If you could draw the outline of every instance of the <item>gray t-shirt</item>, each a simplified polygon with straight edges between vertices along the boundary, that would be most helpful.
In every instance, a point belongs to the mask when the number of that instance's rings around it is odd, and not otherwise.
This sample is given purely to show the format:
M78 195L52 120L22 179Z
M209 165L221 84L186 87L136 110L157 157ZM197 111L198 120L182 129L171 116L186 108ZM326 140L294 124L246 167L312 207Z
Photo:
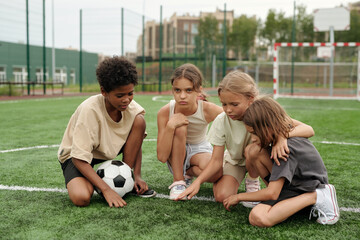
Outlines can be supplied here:
M310 192L315 191L316 188L323 188L325 184L328 184L328 180L327 171L322 159L320 155L314 146L307 138L297 137L293 137L288 139L288 146L290 151L289 156L287 161L281 161L278 167L274 162L269 180L269 181L273 181L277 180L283 176L286 180L284 184L283 189L287 189L296 191L300 190L301 191Z

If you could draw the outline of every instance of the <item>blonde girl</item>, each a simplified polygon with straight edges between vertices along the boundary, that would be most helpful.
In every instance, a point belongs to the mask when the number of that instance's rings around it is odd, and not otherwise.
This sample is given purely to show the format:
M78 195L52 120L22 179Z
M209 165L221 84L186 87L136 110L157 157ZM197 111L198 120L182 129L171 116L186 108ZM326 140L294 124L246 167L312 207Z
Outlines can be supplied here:
M323 224L335 224L338 220L340 216L336 196L336 192L334 186L328 183L328 178L326 169L320 155L314 146L307 138L297 137L293 137L288 139L287 143L290 150L288 157L288 161L282 162L280 166L276 165L269 157L260 159L251 159L254 165L254 169L261 177L266 184L267 188L251 193L241 193L233 195L224 200L223 205L227 210L241 201L261 201L250 213L249 220L252 225L263 227L270 227L283 221L303 208L314 205L311 212L317 211L317 222ZM288 138L295 124L293 120L289 117L281 106L274 100L269 97L265 97L256 101L246 110L243 121L248 132L252 133L252 142L266 151L278 142L279 137Z
M224 112L217 116L210 129L207 138L213 146L213 151L210 163L207 166L202 173L183 193L179 195L179 199L188 196L188 200L198 193L201 184L221 171L224 174L213 184L213 189L215 200L222 203L226 198L237 193L239 187L245 176L247 169L249 173L245 183L247 192L254 192L260 190L260 185L256 171L253 171L253 166L245 160L245 156L248 158L259 158L268 157L264 151L260 151L259 147L251 143L251 134L247 131L243 122L244 113L247 109L258 97L259 93L252 77L245 73L238 71L233 71L226 75L219 85L218 89L218 93ZM280 137L272 150L271 157L279 164L279 159L286 159L288 155L287 139L284 137ZM314 135L313 128L294 119L294 128L289 134L289 136L297 136L310 137ZM259 202L242 202L245 207L253 207Z
M194 177L199 176L210 160L212 151L212 147L205 137L208 128L208 124L214 120L216 116L222 112L222 108L213 103L201 100L205 96L202 92L202 84L203 78L199 69L192 64L184 64L176 69L171 77L172 91L174 99L159 110L157 117L158 132L157 145L157 156L160 161L167 164L171 173L173 174L173 183L169 186L170 192L170 199L174 200L181 193L185 190L188 182ZM204 180L211 182L217 180L220 176L222 172L218 171L209 178Z

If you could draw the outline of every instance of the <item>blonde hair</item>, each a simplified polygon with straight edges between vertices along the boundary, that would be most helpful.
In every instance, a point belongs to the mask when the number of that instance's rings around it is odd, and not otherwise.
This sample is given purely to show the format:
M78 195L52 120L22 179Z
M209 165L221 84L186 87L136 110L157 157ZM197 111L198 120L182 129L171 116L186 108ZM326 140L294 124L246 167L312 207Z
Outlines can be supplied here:
M289 133L293 127L293 121L281 106L280 104L270 97L266 96L258 99L253 102L247 109L244 114L243 122L248 126L253 128L253 134L259 137L260 143L261 148L265 148L269 146L269 144L275 145L279 136L282 136L287 138L289 137Z
M234 70L226 75L223 80L219 83L218 90L218 94L219 96L222 91L229 91L237 94L241 94L248 98L252 98L256 99L258 97L259 93L259 92L255 83L252 77L249 75L245 73L238 70Z

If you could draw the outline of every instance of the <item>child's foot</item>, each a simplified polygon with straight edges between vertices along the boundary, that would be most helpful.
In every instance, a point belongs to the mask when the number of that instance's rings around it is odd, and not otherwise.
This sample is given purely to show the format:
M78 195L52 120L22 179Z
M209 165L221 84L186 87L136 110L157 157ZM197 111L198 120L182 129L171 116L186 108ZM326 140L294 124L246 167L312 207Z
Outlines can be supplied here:
M185 175L184 177L186 185L186 187L189 187L191 185L193 178L193 176Z
M186 184L184 180L179 180L181 181L176 181L172 183L169 187L170 191L170 197L168 197L172 200L176 199L180 194L186 190ZM186 200L187 198L185 197L180 200Z
M310 219L312 215L313 216L318 216L317 222L323 224L323 225L330 224L334 224L339 220L340 214L338 205L337 200L335 187L331 184L327 184L324 188L317 188L316 191L317 195L317 199L315 204L312 208L310 215ZM317 214L314 212L317 211Z
M260 190L260 183L259 178L253 180L251 179L246 178L245 182L245 186L246 192L255 192ZM244 202L246 201L242 202L242 205L248 208L252 208L256 206L260 202Z

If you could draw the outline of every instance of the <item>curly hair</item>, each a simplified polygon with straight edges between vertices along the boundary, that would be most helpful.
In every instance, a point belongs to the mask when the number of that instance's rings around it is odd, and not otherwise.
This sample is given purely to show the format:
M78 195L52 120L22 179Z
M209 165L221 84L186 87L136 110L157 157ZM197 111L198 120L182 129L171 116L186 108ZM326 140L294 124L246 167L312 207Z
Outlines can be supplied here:
M138 84L138 80L136 67L130 61L123 57L114 56L114 57L106 59L100 63L96 70L97 79L100 85L106 92L110 92L120 86L124 86L130 84L134 84L134 86Z

